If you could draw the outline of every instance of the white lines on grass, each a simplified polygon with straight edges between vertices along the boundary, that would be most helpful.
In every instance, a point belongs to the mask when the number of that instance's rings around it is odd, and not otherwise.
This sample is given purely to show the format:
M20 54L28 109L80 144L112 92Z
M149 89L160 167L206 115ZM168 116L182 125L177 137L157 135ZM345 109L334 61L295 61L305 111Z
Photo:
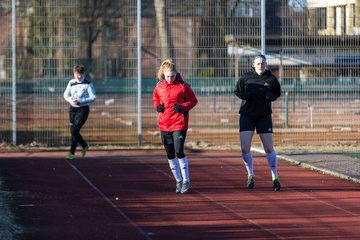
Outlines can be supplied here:
M68 161L65 161L88 183L88 184L91 188L97 192L109 205L115 209L117 213L121 215L139 234L147 240L151 240L151 239L145 231L141 228L133 221L132 221L130 217L129 217L117 206L99 189L82 173L79 169Z

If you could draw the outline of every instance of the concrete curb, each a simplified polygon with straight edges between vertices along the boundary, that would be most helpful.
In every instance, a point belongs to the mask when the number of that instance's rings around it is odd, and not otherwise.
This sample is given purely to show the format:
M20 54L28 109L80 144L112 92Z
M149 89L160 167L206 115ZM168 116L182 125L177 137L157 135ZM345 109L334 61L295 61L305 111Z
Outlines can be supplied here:
M315 171L318 171L322 173L334 176L339 178L358 183L360 183L360 179L358 178L352 177L348 175L335 171L336 170L316 166L310 163L305 162L300 160L296 160L291 157L292 156L284 155L277 155L277 158L285 161L289 163L294 165L298 165L304 168ZM253 147L252 146L251 150L258 153L265 154L264 150L259 148Z

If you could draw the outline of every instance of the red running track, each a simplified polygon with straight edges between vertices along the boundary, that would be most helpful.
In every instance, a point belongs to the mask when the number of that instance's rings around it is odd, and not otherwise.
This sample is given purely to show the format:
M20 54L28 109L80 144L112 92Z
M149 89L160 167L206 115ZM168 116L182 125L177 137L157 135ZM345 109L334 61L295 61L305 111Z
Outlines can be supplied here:
M278 163L280 178L283 188L278 192L273 192L270 171L264 157L260 155L255 157L256 187L250 191L245 187L246 179L245 169L237 151L187 151L190 164L191 190L189 194L174 194L175 186L163 150L125 150L123 151L91 151L85 159L80 158L70 162L63 159L65 152L9 153L0 156L0 173L6 190L11 192L11 208L23 230L18 239L35 240L66 240L117 239L136 240L140 239L165 240L191 240L256 239L360 239L360 188L359 184L294 166L282 161Z

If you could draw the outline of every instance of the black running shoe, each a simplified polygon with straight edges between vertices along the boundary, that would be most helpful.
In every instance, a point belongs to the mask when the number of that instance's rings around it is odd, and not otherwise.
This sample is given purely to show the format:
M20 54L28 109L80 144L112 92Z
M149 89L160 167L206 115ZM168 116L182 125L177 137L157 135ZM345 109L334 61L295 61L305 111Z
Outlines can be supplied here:
M247 188L250 189L254 188L255 184L255 177L251 175L249 176L248 177L247 184Z
M278 178L275 178L273 181L273 190L276 191L280 191L281 187L280 182Z

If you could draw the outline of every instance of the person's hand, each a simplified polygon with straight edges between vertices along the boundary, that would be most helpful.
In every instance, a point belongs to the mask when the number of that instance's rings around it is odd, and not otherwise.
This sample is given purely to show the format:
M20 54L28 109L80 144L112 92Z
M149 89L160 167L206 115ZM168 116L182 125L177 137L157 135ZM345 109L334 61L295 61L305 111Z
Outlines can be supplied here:
M80 104L80 100L78 98L72 97L71 99L74 105L76 105Z
M269 101L273 101L274 100L274 96L272 92L268 91L265 93L265 99Z
M251 97L251 93L246 91L247 92L244 92L243 96L243 100L249 100Z
M242 93L238 93L237 95L240 99L245 100L249 100L251 97L251 93L249 92L240 92Z
M181 113L182 111L182 106L178 104L175 104L173 108L174 112Z
M156 110L157 112L162 113L163 113L165 109L164 104L164 103L157 105Z

